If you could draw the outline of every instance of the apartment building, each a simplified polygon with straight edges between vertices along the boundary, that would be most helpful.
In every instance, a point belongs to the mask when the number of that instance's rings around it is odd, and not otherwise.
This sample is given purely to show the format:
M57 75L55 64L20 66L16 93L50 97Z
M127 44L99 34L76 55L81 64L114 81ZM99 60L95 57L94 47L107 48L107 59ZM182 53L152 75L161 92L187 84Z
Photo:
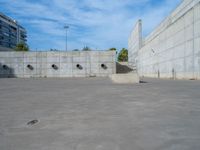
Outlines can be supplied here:
M16 20L14 20L7 16L2 13L0 13L0 51L8 51L14 49L18 43L26 43L27 41L27 33L25 29L26 28L24 28L18 24Z

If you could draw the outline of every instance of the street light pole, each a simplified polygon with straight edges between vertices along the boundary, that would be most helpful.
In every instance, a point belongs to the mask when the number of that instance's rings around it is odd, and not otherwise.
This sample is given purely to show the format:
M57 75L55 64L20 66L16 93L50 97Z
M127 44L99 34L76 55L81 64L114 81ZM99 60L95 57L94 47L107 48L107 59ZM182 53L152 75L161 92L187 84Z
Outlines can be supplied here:
M65 25L64 28L65 30L66 28L66 51L68 51L68 42L67 44L68 40L68 32L69 26Z

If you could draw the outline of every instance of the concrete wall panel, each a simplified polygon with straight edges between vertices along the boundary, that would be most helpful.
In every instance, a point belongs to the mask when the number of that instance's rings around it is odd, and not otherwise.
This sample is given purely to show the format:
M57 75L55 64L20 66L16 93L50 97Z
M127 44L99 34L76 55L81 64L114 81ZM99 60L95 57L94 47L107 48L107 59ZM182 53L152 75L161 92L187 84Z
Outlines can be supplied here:
M133 69L136 64L136 60L137 62L136 58L138 54L138 50L142 47L142 22L140 19L136 24L133 30L130 35L129 39L128 40L128 46L129 56L128 56L130 68L131 67L133 67Z
M158 77L158 70L161 77L174 77L180 79L184 78L189 79L200 79L200 69L199 65L200 49L200 12L200 0L184 0L181 5L178 6L176 10L169 15L154 31L143 40L143 44L141 48L137 51L138 55L133 58L137 63L138 73L142 76ZM132 43L136 43L133 41L134 37L133 33L129 39L129 45L131 46ZM135 52L135 49L129 49L129 53ZM135 29L132 31L135 32Z
M195 39L196 37L200 37L200 27L199 29L200 25L200 18L199 20L195 22L194 27L194 32L195 30L194 35Z
M0 52L0 77L22 77L26 78L33 77L78 77L101 76L107 76L116 72L116 68L115 60L116 56L115 52L105 51L107 52L95 51L89 52ZM102 70L101 64L106 64L107 68ZM4 69L6 65L9 69L8 70Z

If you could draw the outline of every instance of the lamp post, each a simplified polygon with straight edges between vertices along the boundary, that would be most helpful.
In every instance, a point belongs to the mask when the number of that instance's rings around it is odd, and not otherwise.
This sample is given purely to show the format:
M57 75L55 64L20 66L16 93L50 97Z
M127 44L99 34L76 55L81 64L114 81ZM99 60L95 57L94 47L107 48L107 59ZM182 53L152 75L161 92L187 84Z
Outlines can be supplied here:
M64 28L66 31L66 52L68 49L68 42L67 44L68 40L68 32L69 26L65 25Z

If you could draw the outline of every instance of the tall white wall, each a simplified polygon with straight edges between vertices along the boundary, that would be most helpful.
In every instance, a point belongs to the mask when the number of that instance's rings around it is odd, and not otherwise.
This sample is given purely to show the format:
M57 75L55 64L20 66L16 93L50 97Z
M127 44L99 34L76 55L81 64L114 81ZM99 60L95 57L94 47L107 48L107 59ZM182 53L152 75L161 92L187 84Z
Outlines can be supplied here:
M136 24L132 32L131 33L131 34L128 41L128 49L129 55L128 53L129 58L128 56L129 61L129 65L133 67L135 66L137 61L136 58L138 56L138 52L139 50L142 46L142 22L140 19Z
M38 77L79 77L100 76L107 76L116 73L116 67L115 52L109 51L89 51L87 52L0 52L0 77L17 77L21 78Z
M181 5L156 28L149 36L144 39L143 47L138 51L137 62L137 68L140 76L157 77L166 78L191 79L200 79L200 0L184 0Z

